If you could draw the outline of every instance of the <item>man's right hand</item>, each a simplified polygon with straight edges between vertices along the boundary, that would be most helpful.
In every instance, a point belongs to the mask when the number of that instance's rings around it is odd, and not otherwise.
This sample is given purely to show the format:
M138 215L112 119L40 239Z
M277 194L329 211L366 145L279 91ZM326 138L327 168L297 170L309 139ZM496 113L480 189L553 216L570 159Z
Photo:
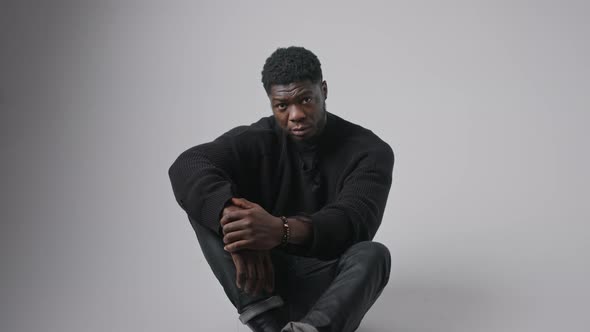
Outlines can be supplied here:
M269 251L262 251L242 250L231 254L234 263L236 268L236 284L238 288L242 289L247 293L256 296L260 293L261 290L265 290L270 294L274 288L274 270Z
M255 296L259 294L261 290L265 290L270 293L274 288L274 268L270 256L270 252L266 250L257 251L251 250L241 250L230 254L236 267L236 284L238 288L242 289L247 293ZM243 209L230 203L223 209L222 216L232 211Z

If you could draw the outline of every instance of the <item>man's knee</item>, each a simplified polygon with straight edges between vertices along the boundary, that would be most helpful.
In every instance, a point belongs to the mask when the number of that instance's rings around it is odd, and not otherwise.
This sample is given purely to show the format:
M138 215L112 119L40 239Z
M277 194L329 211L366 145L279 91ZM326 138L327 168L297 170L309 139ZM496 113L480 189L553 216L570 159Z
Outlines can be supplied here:
M391 256L387 247L379 242L369 241L365 241L354 244L344 254L342 258L351 263L358 266L362 266L365 271L372 271L379 272L384 278L386 283L389 277L391 262Z
M378 263L378 261L384 261L389 263L391 258L390 253L387 247L379 242L371 241L362 241L364 242L359 242L350 247L347 252L350 252L352 256L356 256L358 259L371 261L369 262L373 263Z

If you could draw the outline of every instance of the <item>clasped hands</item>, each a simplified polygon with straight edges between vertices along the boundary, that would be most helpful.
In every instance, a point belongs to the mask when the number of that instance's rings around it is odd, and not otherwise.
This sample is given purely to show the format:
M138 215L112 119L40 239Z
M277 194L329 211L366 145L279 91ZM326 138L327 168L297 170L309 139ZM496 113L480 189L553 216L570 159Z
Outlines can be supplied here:
M262 289L270 293L274 288L274 271L269 250L280 244L283 232L283 226L280 219L270 214L260 206L243 198L232 198L230 204L224 208L220 222L222 226L224 247L226 251L230 252L236 268L236 285L247 293L257 295Z

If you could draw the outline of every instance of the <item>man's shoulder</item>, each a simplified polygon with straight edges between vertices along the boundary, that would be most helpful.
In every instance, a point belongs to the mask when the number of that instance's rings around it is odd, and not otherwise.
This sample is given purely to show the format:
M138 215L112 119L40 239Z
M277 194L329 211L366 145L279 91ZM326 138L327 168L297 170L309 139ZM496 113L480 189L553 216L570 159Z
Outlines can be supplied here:
M332 145L337 153L343 160L347 160L352 164L363 161L365 165L373 165L374 168L379 170L384 174L391 174L394 161L394 157L393 148L372 131L358 124L343 119L339 117L334 116L332 120L333 125L332 135L335 143Z
M225 141L236 147L240 150L251 153L258 151L258 153L266 154L270 153L276 145L278 139L275 124L274 117L270 116L261 118L257 121L248 125L243 125L237 126L229 130L216 139L216 141Z
M376 150L384 150L392 153L392 150L388 143L387 143L371 130L360 125L344 119L329 112L329 118L334 124L332 132L332 136L341 144L347 146L351 149L359 151Z
M248 125L240 125L233 128L224 133L222 136L240 138L253 137L251 136L274 134L274 119L271 115L267 117L262 117L257 121Z

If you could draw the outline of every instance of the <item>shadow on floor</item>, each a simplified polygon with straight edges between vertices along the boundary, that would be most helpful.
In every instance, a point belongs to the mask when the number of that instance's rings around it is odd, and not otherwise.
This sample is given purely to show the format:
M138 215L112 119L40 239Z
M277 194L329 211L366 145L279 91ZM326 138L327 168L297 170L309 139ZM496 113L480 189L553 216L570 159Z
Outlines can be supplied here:
M367 314L357 332L457 332L477 330L477 326L482 327L482 322L493 322L494 318L490 317L494 311L492 294L482 286L422 283L416 282L403 282L391 280L379 299Z

